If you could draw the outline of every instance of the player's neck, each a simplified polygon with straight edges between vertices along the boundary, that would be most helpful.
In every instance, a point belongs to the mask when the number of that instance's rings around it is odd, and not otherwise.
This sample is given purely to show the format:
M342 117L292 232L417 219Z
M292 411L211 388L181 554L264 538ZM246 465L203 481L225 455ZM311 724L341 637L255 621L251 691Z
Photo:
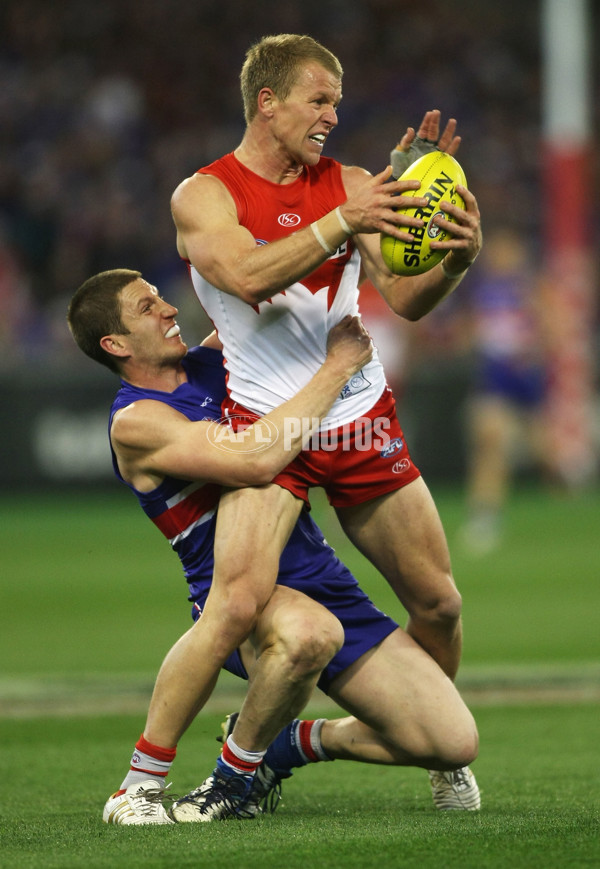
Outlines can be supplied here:
M148 389L170 393L175 391L181 384L187 382L187 376L183 365L158 367L147 365L138 365L122 371L122 378L132 385L142 389Z
M270 141L262 141L260 137L247 131L240 145L234 152L236 158L245 166L259 176L275 184L290 184L303 174L304 168L303 164L292 161L286 152L275 150Z

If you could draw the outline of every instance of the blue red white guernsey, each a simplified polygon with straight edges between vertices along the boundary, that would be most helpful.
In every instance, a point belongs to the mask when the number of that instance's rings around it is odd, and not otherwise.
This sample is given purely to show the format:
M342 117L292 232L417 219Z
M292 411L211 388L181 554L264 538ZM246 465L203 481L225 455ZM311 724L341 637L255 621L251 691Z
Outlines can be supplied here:
M532 279L520 270L512 274L500 275L480 273L475 281L470 284L468 298L475 339L475 387L477 392L498 396L524 410L539 408L545 399L548 385L548 374L543 357L544 340L540 332L540 323L532 301Z
M348 240L312 273L270 299L253 306L212 286L190 265L191 278L198 298L218 331L228 372L227 386L231 399L247 409L263 415L293 396L311 379L325 359L327 334L344 316L358 314L358 287L360 259L352 239ZM302 175L291 184L277 185L253 173L231 153L198 171L220 178L235 202L239 222L251 232L258 246L272 243L306 227L346 200L339 162L322 156L315 167L306 167ZM321 428L326 431L348 423L368 412L381 396L385 386L383 369L375 352L373 358L343 389Z
M143 510L166 537L180 557L187 578L202 568L206 548L212 551L214 535L214 523L221 487L211 483L199 483L167 477L158 487L150 492L141 492L122 479L114 452L111 447L113 465L116 476L134 492ZM221 405L225 391L225 374L221 351L197 346L188 352L183 361L188 381L182 384L172 393L137 387L122 381L110 411L109 432L115 412L136 401L148 399L164 402L194 421L220 419Z
M281 556L278 582L302 592L325 606L341 620L345 633L345 644L323 672L318 685L326 692L332 679L397 628L397 623L376 608L359 586L355 578L337 557L308 513L304 509ZM214 566L213 549L217 508L220 486L166 478L157 488L150 493L140 492L130 486L147 515L169 540L181 561L188 584L193 618L199 618L212 582ZM198 347L189 351L183 362L189 380L171 393L135 387L123 381L111 409L110 423L116 411L138 400L149 399L165 402L192 420L217 420L221 418L221 404L226 394L223 358L220 352L209 348ZM239 654L235 652L227 662L226 669L247 679ZM113 451L113 464L117 477L123 482Z

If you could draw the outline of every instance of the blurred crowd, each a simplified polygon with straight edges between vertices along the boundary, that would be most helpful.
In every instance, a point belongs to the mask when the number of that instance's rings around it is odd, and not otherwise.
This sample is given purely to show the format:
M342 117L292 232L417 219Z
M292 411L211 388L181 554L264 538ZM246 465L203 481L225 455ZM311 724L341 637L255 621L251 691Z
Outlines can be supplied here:
M403 0L305 0L301 3L267 0L255 5L242 0L181 2L173 0L4 0L0 7L0 293L0 366L9 371L31 358L50 366L71 364L77 356L65 326L65 306L74 289L93 272L114 267L138 268L193 319L198 315L185 270L176 253L169 203L175 185L194 170L236 146L244 129L237 77L248 45L268 32L309 32L337 53L345 69L340 125L328 144L328 154L377 172L387 163L389 151L408 125L417 125L425 109L440 108L444 119L456 116L464 141L460 156L470 185L479 199L486 225L507 223L536 241L539 230L540 63L538 3L423 0L417 4Z

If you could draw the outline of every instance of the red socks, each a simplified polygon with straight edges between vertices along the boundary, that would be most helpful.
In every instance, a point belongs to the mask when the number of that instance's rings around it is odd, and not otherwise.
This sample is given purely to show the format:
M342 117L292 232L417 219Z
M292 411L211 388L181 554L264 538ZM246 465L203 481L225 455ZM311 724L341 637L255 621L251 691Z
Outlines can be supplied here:
M130 769L121 786L121 791L125 790L129 785L155 779L159 787L163 788L165 779L169 772L176 755L176 748L164 748L150 743L142 734L137 742L132 756Z

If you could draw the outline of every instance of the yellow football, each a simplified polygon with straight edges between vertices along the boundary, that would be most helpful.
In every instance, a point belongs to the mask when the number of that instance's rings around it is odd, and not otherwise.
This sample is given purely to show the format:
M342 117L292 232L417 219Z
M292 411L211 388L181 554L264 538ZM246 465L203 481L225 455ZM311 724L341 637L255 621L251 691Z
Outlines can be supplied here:
M432 268L442 260L448 251L431 249L430 245L432 241L442 241L448 236L447 232L439 228L433 221L439 213L452 222L453 218L439 208L440 201L445 200L465 209L464 199L456 192L456 184L467 186L464 171L456 159L444 152L436 150L416 160L402 175L401 179L414 179L421 182L420 187L402 194L403 199L416 196L425 198L428 204L424 207L403 208L402 212L424 220L424 226L406 228L412 237L410 242L401 241L385 233L381 233L381 251L384 261L392 273L406 276L422 274Z

